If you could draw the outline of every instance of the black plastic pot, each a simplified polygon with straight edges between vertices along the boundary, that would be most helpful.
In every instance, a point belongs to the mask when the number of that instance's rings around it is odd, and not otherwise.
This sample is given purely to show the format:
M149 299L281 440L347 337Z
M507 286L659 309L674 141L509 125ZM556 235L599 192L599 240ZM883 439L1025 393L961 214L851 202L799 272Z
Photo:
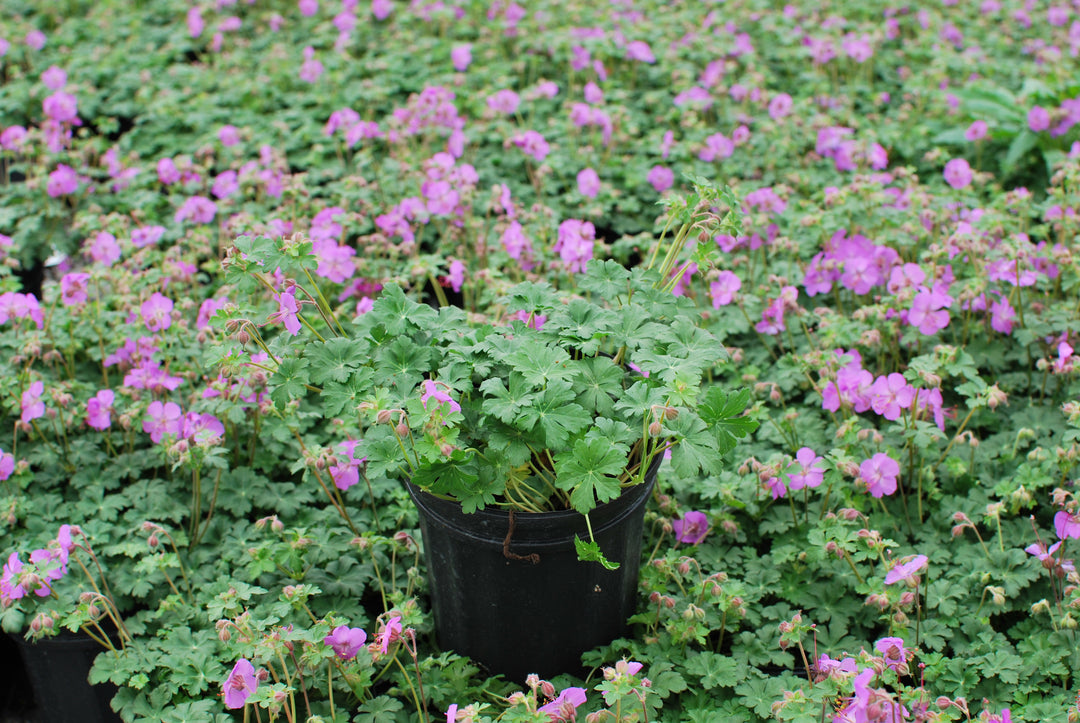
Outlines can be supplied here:
M522 684L530 672L549 678L561 673L581 672L581 653L609 642L625 633L626 621L635 611L644 510L656 478L655 469L644 484L629 488L618 498L589 513L594 535L607 559L621 564L614 572L596 563L578 561L573 537L589 538L584 517L574 511L543 513L514 513L512 528L510 513L488 509L466 515L458 504L437 498L409 484L409 491L419 511L437 639L441 647L472 658L490 671Z
M63 631L56 636L31 643L20 636L16 639L31 686L38 720L42 723L121 723L121 718L110 708L110 702L117 691L116 685L107 684L92 685L88 680L90 669L97 654L103 651L102 645L85 635Z

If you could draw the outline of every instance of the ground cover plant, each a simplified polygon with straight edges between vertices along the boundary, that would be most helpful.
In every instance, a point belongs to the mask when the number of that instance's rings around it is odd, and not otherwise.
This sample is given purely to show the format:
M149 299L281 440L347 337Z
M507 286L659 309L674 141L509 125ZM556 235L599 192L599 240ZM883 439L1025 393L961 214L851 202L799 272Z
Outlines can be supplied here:
M1080 5L1063 2L775 3L280 1L7 2L0 3L0 325L2 620L6 632L35 639L82 628L105 644L91 677L120 686L113 704L126 721L332 720L1049 721L1080 720L1077 441L1080 437L1077 211L1080 206ZM586 300L604 291L584 275L606 261L634 270L657 267L684 320L718 342L680 395L705 400L711 389L746 389L747 426L759 425L727 455L683 415L658 414L656 437L680 436L647 514L638 609L627 636L584 656L591 676L506 681L434 643L416 515L399 483L367 465L364 415L385 400L360 394L363 361L343 353L299 361L299 341L335 322L363 329L378 299L407 310L457 307L468 324L542 328L547 320L507 295L520 282ZM468 405L444 367L411 410ZM267 258L258 291L226 273L255 254ZM566 314L552 325L590 342L598 321ZM678 383L677 354L667 350L641 369Z

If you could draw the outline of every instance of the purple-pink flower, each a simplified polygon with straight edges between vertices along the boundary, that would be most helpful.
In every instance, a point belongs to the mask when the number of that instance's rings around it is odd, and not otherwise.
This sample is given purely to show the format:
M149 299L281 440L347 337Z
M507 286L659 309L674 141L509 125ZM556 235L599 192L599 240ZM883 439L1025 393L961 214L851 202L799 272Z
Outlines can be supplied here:
M590 198L595 198L600 191L601 185L599 177L596 171L591 168L586 168L577 173L577 181L579 193L584 196Z
M1038 133L1048 129L1051 121L1049 112L1044 108L1040 106L1034 106L1029 111L1027 117L1028 125L1031 131Z
M788 479L789 488L793 491L805 488L814 488L820 486L823 481L824 468L820 466L824 459L817 455L815 451L808 447L803 447L798 450L795 459L785 472Z
M674 184L674 173L670 168L659 165L655 165L650 169L646 179L659 194L671 188Z
M90 273L75 272L71 272L64 275L61 279L61 301L66 306L77 306L85 303L88 299L87 284L90 278Z
M352 628L346 625L340 625L333 630L331 634L323 638L323 643L333 648L339 658L343 660L352 660L367 641L367 635L362 628Z
M717 308L731 304L734 299L734 294L741 289L741 280L734 272L727 270L719 272L717 279L710 284L710 295L713 307Z
M964 158L954 158L947 162L943 174L946 182L953 188L958 190L967 187L972 182L973 174L969 164Z
M916 575L928 565L928 559L926 555L919 554L911 557L905 561L894 565L887 573L885 579L885 584L890 585L900 581L904 581L912 585L917 582Z
M547 714L552 722L565 721L572 721L576 719L576 709L587 701L585 688L570 687L563 690L556 699L540 707L537 712Z
M226 707L230 709L236 709L244 707L248 699L256 690L258 686L258 680L252 663L248 660L241 658L235 665L223 685L223 694Z
M217 205L211 199L201 196L193 196L186 199L174 216L174 222L178 224L187 220L200 224L209 224L214 220L217 210Z
M74 194L78 189L79 181L79 177L76 171L72 168L64 164L59 164L57 168L49 174L46 188L47 192L50 197L57 198L61 196Z
M28 389L23 392L21 398L21 421L26 424L44 415L45 411L45 404L41 398L44 393L44 383L39 380L31 383Z
M149 433L154 443L160 443L165 435L181 436L184 421L182 410L176 402L163 402L158 399L150 403L146 411L146 417L143 421L143 431Z
M875 642L875 650L882 654L886 667L896 670L900 666L906 664L906 656L907 652L905 648L903 639L898 637L886 637L880 639Z
M871 408L876 413L891 421L899 420L903 410L910 408L914 400L916 390L906 380L902 374L894 372L886 376L881 376L876 379L870 390L871 400Z
M451 61L455 69L459 72L463 72L468 68L472 61L471 44L465 43L453 47L451 51Z
M108 388L97 392L95 396L87 400L87 425L98 430L105 430L111 426L111 414L116 394Z
M870 493L876 498L894 494L897 490L897 486L900 469L898 462L884 453L876 453L869 459L863 461L859 468L860 472L859 478L865 482Z
M704 539L710 529L708 517L704 512L696 511L690 511L685 513L681 519L672 520L672 525L676 541L687 544L698 544Z
M155 292L151 297L141 304L140 312L147 329L152 332L167 330L172 324L172 312L174 305L173 301L159 292Z
M1056 533L1061 541L1069 538L1080 539L1080 515L1074 514L1070 514L1068 511L1062 510L1056 513L1054 517L1054 525Z
M441 404L450 404L450 412L460 412L462 407L451 397L447 391L443 391L439 386L449 389L449 387L443 383L428 379L423 381L423 391L421 395L421 402L425 409L427 408L427 403L430 398Z
M278 311L269 315L268 321L273 322L279 322L283 323L286 329L291 335L295 336L299 333L301 326L301 322L299 318L299 305L294 295L294 291L291 288L275 296L279 306Z

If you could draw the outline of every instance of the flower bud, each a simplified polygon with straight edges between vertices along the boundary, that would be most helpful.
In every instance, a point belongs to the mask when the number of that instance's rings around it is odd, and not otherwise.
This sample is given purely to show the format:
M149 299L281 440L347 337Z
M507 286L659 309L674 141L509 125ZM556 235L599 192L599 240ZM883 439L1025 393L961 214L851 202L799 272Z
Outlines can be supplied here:
M150 535L147 541L148 546L153 549L159 545L159 540L156 533Z
M540 684L541 694L546 698L553 698L555 695L555 689L554 685L544 679Z
M662 432L662 427L661 423L657 421L654 421L649 424L648 429L648 433L650 437L658 437Z
M945 696L939 696L935 702L936 706L942 709L946 709L952 706L953 703L952 700Z
M403 421L396 424L395 431L398 436L403 437L408 436L409 429L407 424Z
M389 424L392 420L392 412L386 409L382 409L377 412L376 418L376 422L379 424Z
M538 675L534 673L527 675L526 684L530 689L534 691L539 687L540 683L540 679Z

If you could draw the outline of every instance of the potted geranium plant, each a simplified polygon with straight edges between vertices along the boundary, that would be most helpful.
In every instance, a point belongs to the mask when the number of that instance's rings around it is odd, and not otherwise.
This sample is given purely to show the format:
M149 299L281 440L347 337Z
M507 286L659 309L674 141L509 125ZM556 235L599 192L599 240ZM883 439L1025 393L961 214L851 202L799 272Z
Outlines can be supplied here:
M712 235L723 222L715 206L729 202L716 187L698 180L694 197L672 201L668 228L679 228L670 239L663 235L648 264L629 270L612 261L592 260L570 290L529 281L512 286L482 315L451 306L436 309L410 298L399 285L388 284L367 311L350 321L339 319L312 277L317 263L306 238L239 237L226 262L231 281L241 288L270 290L278 307L264 321L245 311L228 311L222 325L244 344L256 344L265 356L271 396L278 405L341 421L334 465L361 463L369 487L395 480L406 483L420 511L429 559L433 604L441 642L502 672L550 671L573 664L580 652L618 634L633 605L643 508L660 461L667 455L680 475L719 470L720 458L757 424L744 415L750 394L702 384L717 367L728 363L723 344L697 324L694 304L670 291L689 263L706 263ZM269 338L259 329L279 322L285 330ZM506 629L523 630L520 640L506 641ZM566 565L578 558L601 566ZM683 259L688 245L697 252L694 260ZM587 601L601 611L589 615Z

